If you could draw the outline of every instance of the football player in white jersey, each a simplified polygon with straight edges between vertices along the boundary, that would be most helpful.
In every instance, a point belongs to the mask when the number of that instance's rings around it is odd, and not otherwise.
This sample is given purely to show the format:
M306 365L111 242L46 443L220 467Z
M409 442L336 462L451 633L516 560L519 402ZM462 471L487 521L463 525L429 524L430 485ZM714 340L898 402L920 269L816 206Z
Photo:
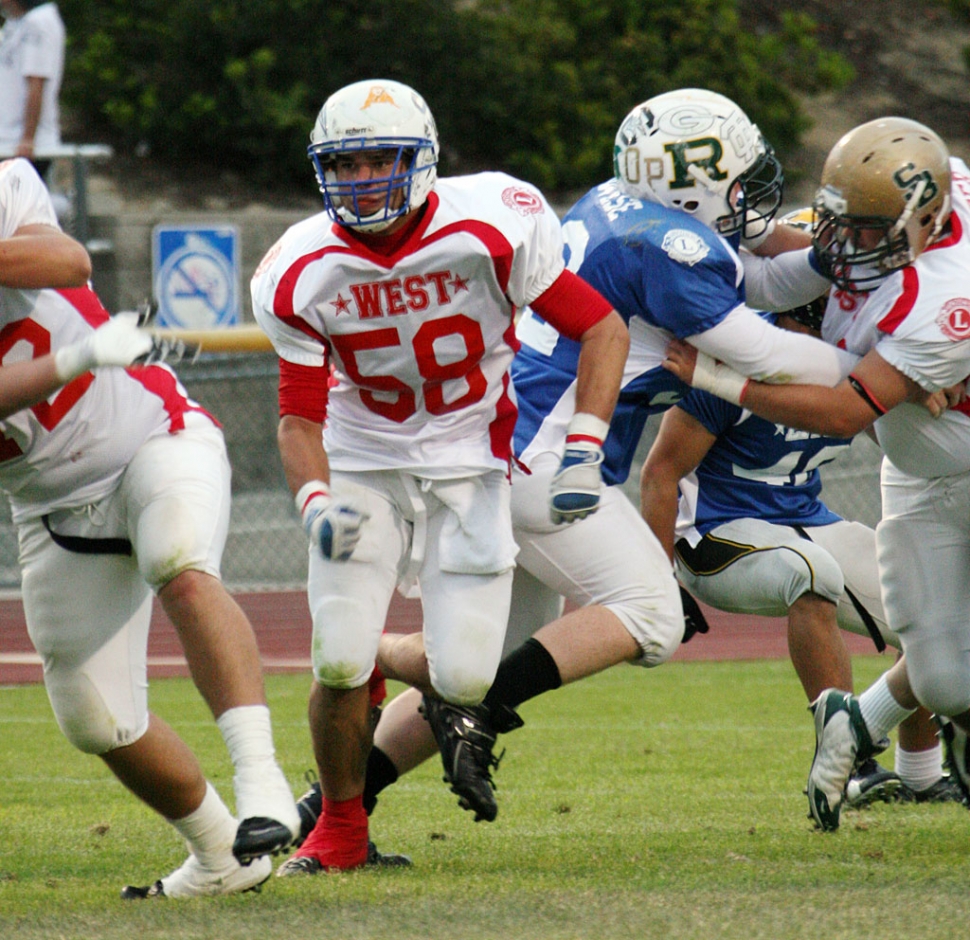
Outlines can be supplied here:
M430 700L477 706L490 687L501 656L517 548L512 536L510 469L517 400L510 379L517 311L529 303L581 346L579 373L564 451L543 495L544 514L554 520L576 520L597 510L603 447L629 346L627 329L609 303L564 266L560 222L540 192L502 172L440 179L436 175L439 147L433 116L421 95L397 81L369 80L347 86L330 96L318 114L309 149L326 210L286 231L252 278L254 312L280 355L280 421L278 439L285 471L310 541L308 591L313 624L310 724L324 807L314 831L278 872L281 876L357 867L368 862L368 820L361 801L372 732L368 687L393 590L419 584L424 614L423 643L392 675L422 688ZM329 365L335 380L328 392Z
M276 762L258 652L251 625L221 584L219 568L229 520L230 474L223 438L216 421L188 397L172 370L162 364L120 369L153 352L152 337L138 328L135 313L111 318L87 283L91 264L83 247L58 229L49 195L37 173L25 159L0 162L0 485L9 498L18 532L23 602L29 635L44 664L44 681L57 721L72 746L98 756L130 790L170 822L188 844L191 855L181 867L147 887L126 887L123 897L187 897L247 891L265 881L273 870L269 854L284 849L298 832L299 820L291 789ZM147 701L147 646L153 591L177 630L196 684L216 718L234 763L237 822L205 777L195 756L166 723L149 712Z
M967 791L967 732L970 728L970 585L965 573L970 544L970 410L963 391L970 365L970 172L931 129L908 119L888 117L861 124L837 142L825 162L815 204L817 219L813 240L822 268L836 284L823 321L823 338L861 357L849 376L833 389L808 385L770 386L749 380L710 360L681 343L672 343L666 364L676 374L773 421L830 435L849 436L872 425L885 454L881 475L882 519L876 530L881 592L888 623L901 640L905 658L857 698L832 689L822 693L814 704L817 745L808 783L810 812L822 829L837 829L846 780L856 760L864 760L876 742L920 703L942 718L951 765ZM921 403L928 394L955 388L954 405L935 419Z
M787 617L790 659L811 703L827 688L852 690L851 660L838 628L872 638L877 650L901 647L898 637L888 628L881 602L873 528L838 517L819 499L822 483L820 468L846 450L852 439L828 437L771 423L697 388L666 413L641 473L641 504L645 517L674 559L678 578L693 596L715 608L737 613ZM895 774L871 758L855 769L846 789L848 805L861 806L876 800L910 799L924 803L960 799L958 785L942 772L942 751L931 716L923 707L900 724ZM777 315L779 326L819 333L828 292L815 302Z
M690 336L752 374L835 382L855 359L816 339L775 329L747 305L746 289L758 304L790 306L813 299L829 284L812 266L809 235L789 226L773 226L782 191L782 168L756 126L732 100L703 89L681 89L651 98L631 111L616 134L614 178L593 188L562 220L568 268L595 286L628 323L631 345L619 399L605 444L603 474L608 486L598 515L569 527L550 524L540 499L542 487L555 471L564 445L577 375L578 345L533 307L524 314L517 333L523 344L511 368L520 407L513 443L517 465L529 471L513 474L512 501L514 533L520 549L506 655L482 705L460 710L450 705L425 707L442 753L445 773L461 804L483 819L494 820L497 810L490 779L496 735L522 724L512 709L526 700L624 661L655 667L671 657L685 634L684 616L670 561L619 485L626 479L646 417L669 408L687 389L660 366L670 335ZM409 690L388 705L376 733L367 779L367 806L381 789L433 752L427 729L411 722L416 698ZM382 643L379 663L387 666L411 640L388 635ZM775 257L740 256L739 243ZM579 608L561 617L563 595Z

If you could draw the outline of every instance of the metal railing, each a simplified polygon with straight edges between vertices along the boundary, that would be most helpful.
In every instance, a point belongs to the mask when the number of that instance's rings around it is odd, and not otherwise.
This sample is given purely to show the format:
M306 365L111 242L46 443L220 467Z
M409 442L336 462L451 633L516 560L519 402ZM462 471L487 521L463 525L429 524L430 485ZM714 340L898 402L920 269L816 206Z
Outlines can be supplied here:
M53 147L37 149L32 158L36 160L69 161L71 171L71 185L64 194L68 198L71 208L71 221L69 227L72 235L94 254L103 253L112 249L111 245L103 240L92 241L90 237L90 220L88 200L88 165L91 161L107 159L113 157L113 150L108 144L66 144ZM15 156L14 151L0 147L0 160Z

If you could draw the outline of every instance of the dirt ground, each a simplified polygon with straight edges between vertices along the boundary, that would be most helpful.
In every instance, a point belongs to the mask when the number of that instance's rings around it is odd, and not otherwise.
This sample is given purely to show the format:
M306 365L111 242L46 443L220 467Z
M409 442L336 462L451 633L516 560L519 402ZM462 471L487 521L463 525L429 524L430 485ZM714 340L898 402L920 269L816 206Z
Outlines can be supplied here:
M940 133L954 154L970 161L970 83L966 50L970 48L970 23L959 21L941 0L882 0L878 3L841 0L740 0L742 22L752 31L775 26L785 12L806 12L819 24L818 39L825 48L840 52L855 67L856 79L840 92L800 98L813 123L800 151L786 161L786 176L803 178L789 189L789 201L809 202L826 155L839 136L859 123L892 113L918 120Z

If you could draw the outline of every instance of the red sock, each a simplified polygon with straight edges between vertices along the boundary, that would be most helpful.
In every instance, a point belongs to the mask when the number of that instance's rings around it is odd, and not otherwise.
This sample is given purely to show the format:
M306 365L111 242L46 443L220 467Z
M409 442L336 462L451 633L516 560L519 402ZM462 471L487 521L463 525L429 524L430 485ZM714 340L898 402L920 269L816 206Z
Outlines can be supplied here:
M313 830L301 847L297 851L296 855L315 857L324 868L349 869L358 867L366 863L368 839L368 819L363 807L362 795L343 801L333 801L324 797L322 811Z
M387 697L386 685L385 678L381 672L379 667L375 664L374 668L368 681L368 686L370 697L370 706L375 707L380 706Z

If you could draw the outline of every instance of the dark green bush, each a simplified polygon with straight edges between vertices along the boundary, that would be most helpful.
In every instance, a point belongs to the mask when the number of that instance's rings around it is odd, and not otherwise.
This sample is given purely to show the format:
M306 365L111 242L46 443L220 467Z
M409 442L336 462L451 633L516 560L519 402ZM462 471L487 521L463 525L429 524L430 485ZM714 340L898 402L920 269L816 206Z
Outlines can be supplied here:
M621 119L634 104L658 92L687 85L707 86L737 99L782 153L796 144L806 125L789 87L836 87L847 79L845 62L817 47L808 17L787 18L780 33L754 34L741 29L735 0L685 0L645 3L640 0L354 0L324 3L309 0L100 0L59 0L70 40L64 99L89 136L99 135L124 151L147 145L156 158L168 164L203 163L231 169L255 183L306 183L309 171L304 148L315 114L328 94L345 83L367 77L397 78L416 87L427 99L438 121L443 148L442 172L462 172L486 166L506 169L551 190L584 187L609 174L613 136Z

